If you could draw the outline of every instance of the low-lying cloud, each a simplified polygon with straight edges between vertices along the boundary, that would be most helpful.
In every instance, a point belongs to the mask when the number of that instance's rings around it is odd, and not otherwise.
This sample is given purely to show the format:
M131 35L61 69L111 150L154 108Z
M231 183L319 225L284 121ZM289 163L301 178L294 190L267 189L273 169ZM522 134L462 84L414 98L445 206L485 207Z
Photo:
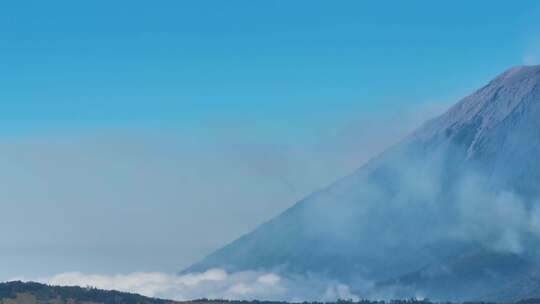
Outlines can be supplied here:
M49 277L34 280L51 285L92 287L110 290L116 290L141 294L146 296L178 300L186 300L203 298L248 300L252 299L269 300L306 301L304 300L331 301L339 299L351 299L356 300L360 298L351 292L349 286L338 282L311 275L292 277L284 277L272 272L246 271L232 273L216 268L204 272L176 275L158 272L137 272L129 274L106 275L96 274L86 274L78 272L66 272Z

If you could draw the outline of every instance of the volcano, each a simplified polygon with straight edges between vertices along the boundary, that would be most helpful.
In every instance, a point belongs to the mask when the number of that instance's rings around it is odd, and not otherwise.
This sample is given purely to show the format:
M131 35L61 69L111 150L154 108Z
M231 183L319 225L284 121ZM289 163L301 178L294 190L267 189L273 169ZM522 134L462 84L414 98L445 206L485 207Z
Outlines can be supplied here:
M509 69L469 96L460 101L443 114L427 122L413 133L351 174L308 196L278 216L188 268L186 272L201 271L218 267L230 271L259 270L274 271L286 275L316 275L349 284L361 297L399 297L422 296L440 300L507 299L540 296L540 288L525 288L523 282L535 286L540 266L540 66L520 66Z

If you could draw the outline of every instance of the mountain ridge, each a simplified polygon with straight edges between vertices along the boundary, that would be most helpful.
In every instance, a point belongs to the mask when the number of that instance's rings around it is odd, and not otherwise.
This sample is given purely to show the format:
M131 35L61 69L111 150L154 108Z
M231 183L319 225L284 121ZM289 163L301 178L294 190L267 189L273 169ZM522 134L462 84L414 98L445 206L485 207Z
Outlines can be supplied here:
M496 77L486 85L460 101L443 114L427 122L404 139L350 174L328 186L309 195L279 215L185 270L187 272L219 267L232 271L256 269L272 270L284 273L312 273L341 280L355 287L362 281L387 282L430 266L440 264L461 254L485 248L489 251L516 254L535 264L538 237L528 223L535 215L529 213L540 194L540 106L540 65L514 67ZM484 290L465 291L465 282L463 292L450 295L437 292L438 288L432 287L422 291L431 296L452 300L478 297L491 292L487 286ZM518 274L508 274L491 287L499 288ZM371 293L360 285L355 291L365 294ZM480 280L490 280L488 272Z

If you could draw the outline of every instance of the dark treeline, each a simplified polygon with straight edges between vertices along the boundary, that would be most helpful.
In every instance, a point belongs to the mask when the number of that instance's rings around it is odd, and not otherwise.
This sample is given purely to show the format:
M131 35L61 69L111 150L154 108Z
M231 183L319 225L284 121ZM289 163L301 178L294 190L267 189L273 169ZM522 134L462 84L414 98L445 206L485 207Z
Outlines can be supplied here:
M357 301L349 300L342 299L335 302L327 302L309 301L299 302L295 304L442 304L444 303L438 303L428 301L430 300L411 299L384 301L365 300L365 299ZM279 301L244 300L241 301L237 300L228 300L206 299L203 298L192 301L193 302L201 304L207 303L210 304L290 304L289 302ZM453 304L448 302L444 304ZM493 303L484 303L487 304L495 304ZM481 304L480 303L473 303L475 304Z
M335 302L327 302L307 301L296 303L297 304L500 304L504 302L469 301L459 303L446 301L442 302L438 301L431 301L428 299L417 299L411 298L413 299L387 300L389 301L379 300L368 300L364 299L356 301L350 300L339 300ZM226 300L204 299L198 299L191 302L203 304L205 303L212 304L290 304L289 302L279 301L244 300L240 301L236 300ZM515 302L508 302L504 304L540 304L540 299L527 299Z
M90 287L73 287L55 286L32 282L13 281L13 282L0 283L0 300L7 299L16 299L19 294L29 294L36 298L38 303L51 303L56 300L61 300L70 304L81 303L128 304L289 304L291 303L281 301L241 300L229 300L201 299L182 302L153 298L131 293L98 289ZM381 301L363 300L356 301L348 300L339 300L335 302L304 302L296 304L454 304L450 302L436 302L425 299L404 299L402 300ZM529 299L511 303L512 304L540 304L540 299ZM459 304L500 304L502 303L475 301L477 302L464 302Z
M33 295L40 302L48 302L57 299L61 299L65 301L72 300L71 302L87 302L125 304L163 304L172 303L173 301L145 297L137 294L115 291L102 290L89 287L86 288L73 286L68 287L54 286L32 282L13 281L13 282L0 283L0 299L15 299L17 295L25 293Z

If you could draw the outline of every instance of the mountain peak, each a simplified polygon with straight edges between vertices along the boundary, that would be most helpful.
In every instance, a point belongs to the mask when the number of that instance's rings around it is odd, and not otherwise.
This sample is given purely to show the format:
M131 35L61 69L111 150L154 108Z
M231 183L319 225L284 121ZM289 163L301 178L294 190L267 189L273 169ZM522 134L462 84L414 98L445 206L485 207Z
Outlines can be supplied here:
M486 85L457 103L442 115L428 122L411 136L417 139L428 139L443 134L447 136L460 133L462 129L467 129L471 132L476 132L472 138L476 138L485 132L494 128L512 116L538 110L538 104L540 100L540 65L532 66L517 66L509 69L496 77ZM475 140L470 143L474 144Z
M500 75L495 79L497 79L501 78L501 80L518 79L528 78L533 77L538 77L538 73L540 72L540 65L519 65L511 68L507 70Z

